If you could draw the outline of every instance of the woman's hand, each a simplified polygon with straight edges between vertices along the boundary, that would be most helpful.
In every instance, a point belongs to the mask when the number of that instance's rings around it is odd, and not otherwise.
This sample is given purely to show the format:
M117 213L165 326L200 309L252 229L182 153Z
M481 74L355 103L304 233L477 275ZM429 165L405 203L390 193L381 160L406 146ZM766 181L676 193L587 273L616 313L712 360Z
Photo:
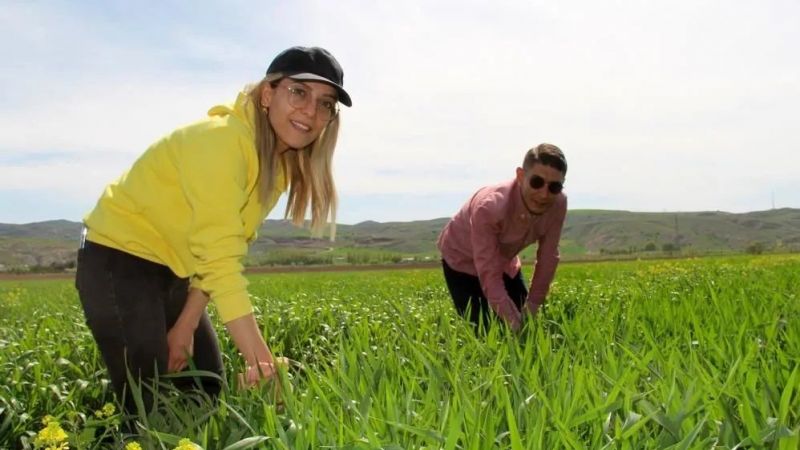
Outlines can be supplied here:
M279 367L287 368L289 363L288 358L282 357L278 357L269 362L266 361L260 362L256 365L248 365L245 372L239 374L239 380L241 388L250 388L257 385L262 382L276 381L280 382L278 373Z
M189 327L183 326L179 323L175 323L177 324L171 328L167 334L168 354L168 372L171 373L182 371L188 364L188 360L193 356L193 338L195 330Z
M181 312L175 323L170 329L167 334L168 354L168 365L167 369L168 373L178 372L182 370L188 365L188 361L193 355L193 339L194 333L204 312L209 299L207 295L201 290L194 288L190 288L187 294L187 299Z
M246 362L246 368L244 372L239 374L239 384L243 387L251 387L258 384L262 380L269 380L275 377L277 370L276 364L285 364L285 358L274 358L269 348L263 338L252 314L248 314L228 322L225 324L233 340Z
M289 359L285 357L278 357L273 359L273 362L261 362L256 365L248 365L245 372L238 375L240 389L251 389L255 387L267 387L266 391L270 398L278 405L283 404L283 389L287 389L290 393L292 389L291 383L283 384L278 371L282 369L285 371L289 364Z

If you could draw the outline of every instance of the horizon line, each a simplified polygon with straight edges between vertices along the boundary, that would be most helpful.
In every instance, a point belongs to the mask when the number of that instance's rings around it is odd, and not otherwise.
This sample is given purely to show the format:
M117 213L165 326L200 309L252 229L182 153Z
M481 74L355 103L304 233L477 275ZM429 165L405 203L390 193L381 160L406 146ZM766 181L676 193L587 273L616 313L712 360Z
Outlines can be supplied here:
M567 214L577 212L613 212L626 213L649 214L690 214L713 213L736 215L741 215L783 210L800 210L800 208L792 207L774 207L769 209L747 211L743 212L734 212L719 210L674 211L643 211L620 209L582 208L568 209ZM337 222L336 225L354 226L369 222L381 224L417 222L431 221L451 218L453 216L442 216L433 218L421 219L380 221L369 219L362 220L354 223L349 223ZM0 225L13 225L20 226L62 221L74 223L82 223L82 220L73 220L61 218L57 218L28 222L23 222L19 223L9 222L0 222ZM274 222L286 222L291 223L291 220L282 218L265 218L263 222L273 221Z

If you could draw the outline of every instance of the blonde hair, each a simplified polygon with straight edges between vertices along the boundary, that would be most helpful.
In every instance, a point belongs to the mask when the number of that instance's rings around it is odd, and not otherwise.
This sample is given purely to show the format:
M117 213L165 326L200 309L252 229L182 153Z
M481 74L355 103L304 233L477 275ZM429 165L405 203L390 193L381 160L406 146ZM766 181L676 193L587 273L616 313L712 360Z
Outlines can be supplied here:
M255 118L256 129L255 143L259 160L259 175L258 186L260 199L266 203L275 189L276 177L280 164L284 170L289 182L289 193L284 218L289 219L297 226L304 226L305 218L310 202L311 216L310 229L313 237L321 237L326 223L330 220L330 240L335 240L336 224L337 196L332 174L332 158L337 141L340 120L338 113L322 131L319 137L305 148L284 152L280 155L276 152L277 138L269 121L267 109L261 106L261 92L267 83L274 87L283 78L283 74L271 74L249 89L248 96L256 109Z

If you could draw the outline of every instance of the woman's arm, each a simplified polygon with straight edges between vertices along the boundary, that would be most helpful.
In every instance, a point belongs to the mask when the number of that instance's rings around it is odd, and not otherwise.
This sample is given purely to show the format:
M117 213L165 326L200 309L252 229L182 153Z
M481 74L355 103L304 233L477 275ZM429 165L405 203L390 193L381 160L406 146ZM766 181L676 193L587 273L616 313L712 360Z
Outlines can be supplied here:
M193 354L193 337L209 300L208 296L200 289L190 288L188 293L186 302L176 322L170 329L167 334L168 354L168 373L177 372L184 369L188 365L188 360Z
M263 338L252 313L233 320L226 324L227 329L237 347L247 363L247 369L244 375L244 381L246 386L252 386L262 379L267 379L272 377L276 371L274 358L269 348Z

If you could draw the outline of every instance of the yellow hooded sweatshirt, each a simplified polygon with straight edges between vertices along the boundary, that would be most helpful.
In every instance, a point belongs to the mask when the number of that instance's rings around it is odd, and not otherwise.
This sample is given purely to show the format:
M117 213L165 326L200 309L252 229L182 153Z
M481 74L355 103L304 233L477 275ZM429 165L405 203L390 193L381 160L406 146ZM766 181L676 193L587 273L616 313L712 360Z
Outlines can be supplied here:
M207 291L224 323L253 312L247 292L247 282L243 274L243 258L247 253L248 243L255 239L258 228L287 186L285 175L281 169L276 175L276 187L265 203L261 201L257 184L259 171L258 155L255 146L255 109L245 92L241 92L233 105L219 105L210 109L207 118L177 130L153 144L119 179L107 187L94 209L84 220L89 232L86 239L169 267L179 278L191 277L192 286Z

